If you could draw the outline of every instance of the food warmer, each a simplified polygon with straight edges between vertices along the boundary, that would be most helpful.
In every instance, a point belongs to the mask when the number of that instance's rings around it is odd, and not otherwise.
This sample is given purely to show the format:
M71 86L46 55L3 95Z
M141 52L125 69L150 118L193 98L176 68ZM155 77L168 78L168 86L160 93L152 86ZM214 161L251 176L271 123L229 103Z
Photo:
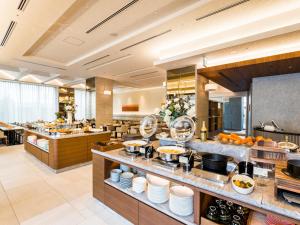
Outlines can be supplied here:
M173 121L171 124L170 130L171 136L177 142L176 146L162 146L160 147L156 150L159 156L156 160L158 162L167 162L174 165L179 166L179 159L180 155L186 153L185 144L188 141L192 139L195 131L195 124L191 117L185 116L181 116Z
M152 136L156 133L157 127L157 120L155 116L154 115L150 115L145 117L141 120L140 127L140 133L143 137L143 139L141 140L132 140L123 142L123 144L127 153L135 155L145 154L145 150L147 149L152 151L152 149L150 141L151 136Z

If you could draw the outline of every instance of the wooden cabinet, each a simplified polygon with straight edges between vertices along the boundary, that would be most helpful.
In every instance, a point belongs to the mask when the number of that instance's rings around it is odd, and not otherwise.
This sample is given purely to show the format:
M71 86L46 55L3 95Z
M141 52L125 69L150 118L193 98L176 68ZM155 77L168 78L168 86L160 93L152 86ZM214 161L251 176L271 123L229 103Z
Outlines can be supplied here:
M111 185L104 184L104 192L105 190L104 199L104 203L109 207L127 219L134 224L140 224L138 223L139 205L138 200L137 200L122 192L110 186Z
M49 153L44 151L41 151L41 161L47 165L49 165Z
M84 134L81 135L67 136L60 138L52 138L51 136L33 131L25 130L24 135L24 147L27 152L33 155L38 159L55 170L63 169L68 167L91 161L92 157L91 149L97 141L108 142L110 138L110 133ZM43 151L42 149L35 145L27 142L27 137L30 135L36 135L38 139L45 139L49 140L49 151L47 152Z
M172 218L161 212L160 212L153 208L143 203L139 202L139 225L168 225L166 224L175 225L182 225L184 224Z

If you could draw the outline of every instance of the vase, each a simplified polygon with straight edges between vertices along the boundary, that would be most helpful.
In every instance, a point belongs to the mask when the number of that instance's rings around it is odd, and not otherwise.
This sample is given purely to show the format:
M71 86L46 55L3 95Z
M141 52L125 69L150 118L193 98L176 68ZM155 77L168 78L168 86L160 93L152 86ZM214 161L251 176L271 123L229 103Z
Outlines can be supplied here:
M73 112L71 111L67 111L67 124L72 124L73 120Z

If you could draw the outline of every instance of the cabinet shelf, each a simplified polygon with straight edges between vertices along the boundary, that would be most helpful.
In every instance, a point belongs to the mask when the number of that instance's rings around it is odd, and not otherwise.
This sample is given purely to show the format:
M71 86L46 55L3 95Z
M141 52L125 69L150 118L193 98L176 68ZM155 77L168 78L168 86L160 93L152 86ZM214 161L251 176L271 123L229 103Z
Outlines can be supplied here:
M146 193L144 192L140 194L135 193L131 188L124 189L117 183L112 182L110 179L106 179L104 182L109 185L130 196L151 207L185 224L191 225L195 225L194 220L194 216L193 214L189 216L184 217L178 216L172 212L170 211L169 207L168 202L160 204L156 204L151 202L147 199Z

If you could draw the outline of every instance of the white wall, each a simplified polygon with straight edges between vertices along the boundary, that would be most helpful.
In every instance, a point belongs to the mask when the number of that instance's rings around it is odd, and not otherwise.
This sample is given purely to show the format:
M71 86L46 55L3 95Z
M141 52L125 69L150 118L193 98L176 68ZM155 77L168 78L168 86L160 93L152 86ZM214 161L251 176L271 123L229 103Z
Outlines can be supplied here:
M153 114L155 110L155 108L159 108L161 107L161 103L164 103L166 94L165 87L154 87L156 88L151 88L135 90L130 90L114 92L113 95L113 114L116 115L146 115ZM139 105L139 111L137 112L122 112L122 105L127 105L129 104L135 104Z

